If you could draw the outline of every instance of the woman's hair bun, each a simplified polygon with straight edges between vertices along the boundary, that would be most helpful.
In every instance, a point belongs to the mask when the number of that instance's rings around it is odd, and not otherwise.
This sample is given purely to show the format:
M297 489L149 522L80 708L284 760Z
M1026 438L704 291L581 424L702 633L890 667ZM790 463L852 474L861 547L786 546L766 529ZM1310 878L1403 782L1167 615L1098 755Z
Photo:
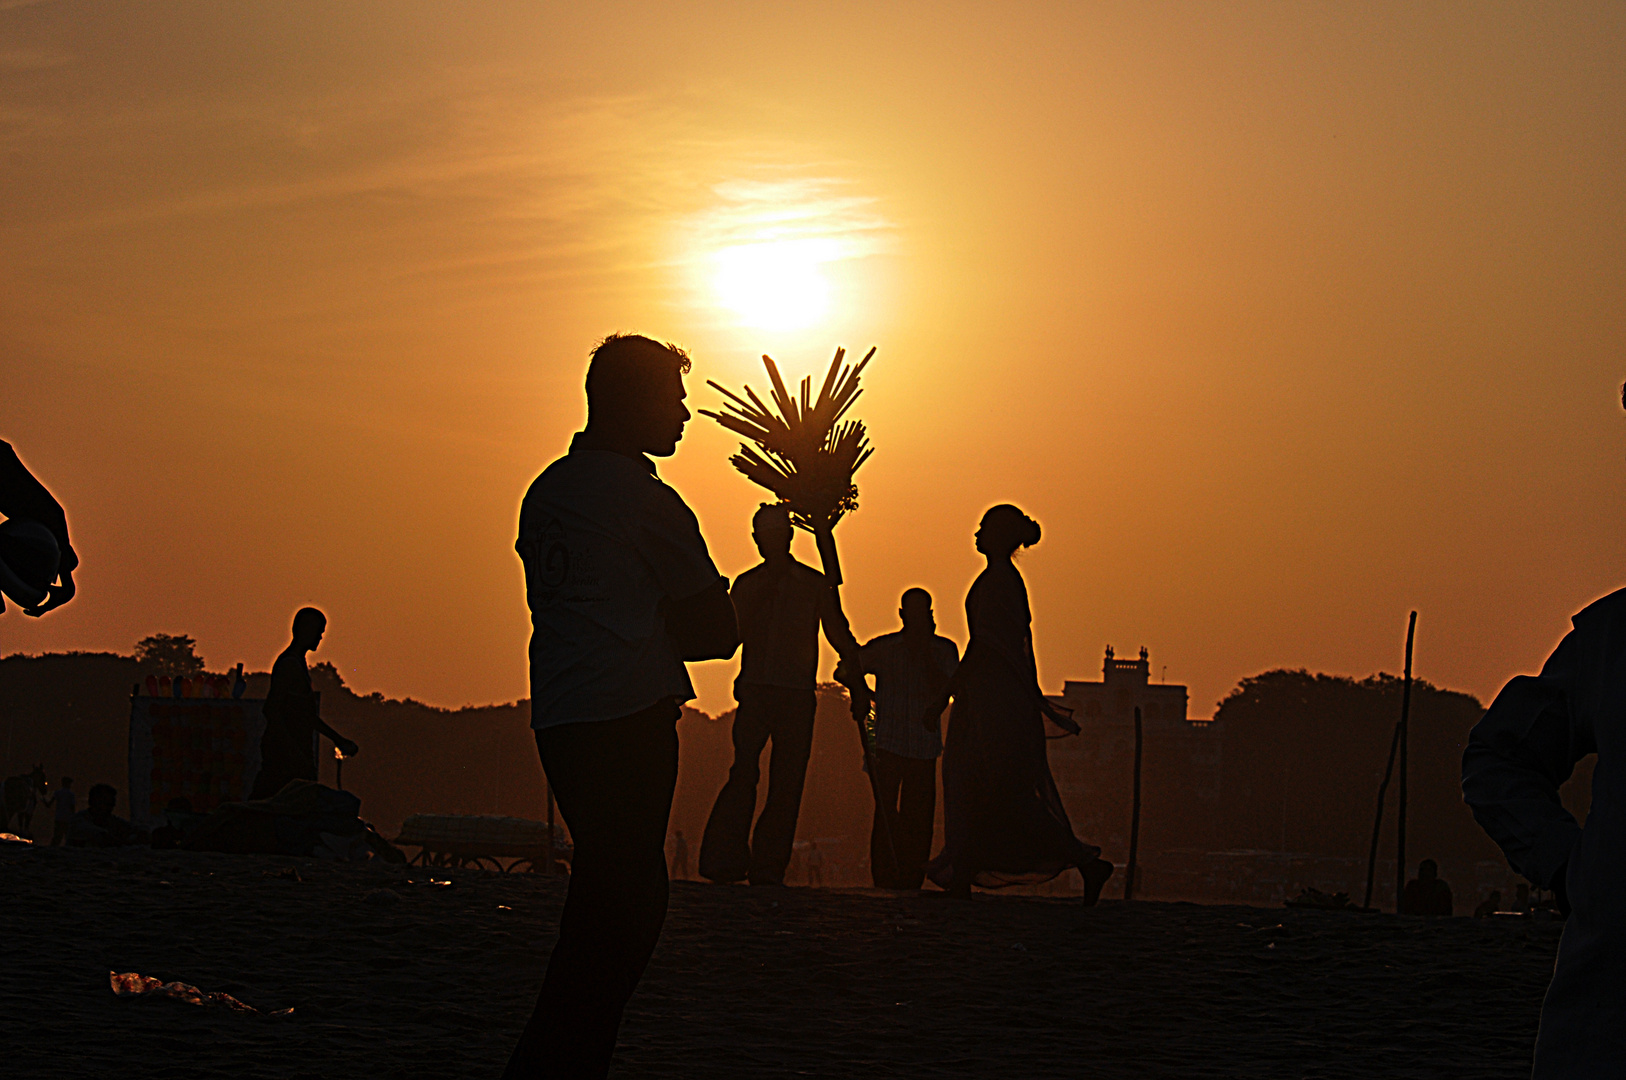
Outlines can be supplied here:
M1022 547L1029 547L1038 543L1041 537L1041 528L1038 522L1024 513L1021 518L1022 526L1020 534Z

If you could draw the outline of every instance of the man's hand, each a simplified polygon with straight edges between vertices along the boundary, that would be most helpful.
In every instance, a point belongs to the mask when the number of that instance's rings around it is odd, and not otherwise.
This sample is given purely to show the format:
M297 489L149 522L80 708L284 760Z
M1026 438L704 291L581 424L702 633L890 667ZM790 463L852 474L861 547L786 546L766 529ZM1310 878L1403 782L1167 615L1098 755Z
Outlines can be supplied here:
M941 723L941 715L947 708L949 704L949 695L944 694L935 701L927 709L920 719L921 726L928 732L937 733Z
M74 598L76 590L70 571L62 571L59 575L59 584L50 586L46 600L39 606L23 609L24 614L36 618L67 603Z

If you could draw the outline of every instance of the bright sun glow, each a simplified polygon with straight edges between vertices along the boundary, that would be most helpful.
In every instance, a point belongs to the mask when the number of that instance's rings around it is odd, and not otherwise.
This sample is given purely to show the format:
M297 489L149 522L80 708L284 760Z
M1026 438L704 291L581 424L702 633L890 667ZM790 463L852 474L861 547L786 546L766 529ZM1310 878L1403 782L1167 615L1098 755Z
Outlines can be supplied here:
M801 329L814 325L826 315L830 302L830 286L822 265L839 257L838 245L827 239L801 239L745 244L727 248L717 254L714 282L720 302L737 314L746 325L762 329L781 330Z

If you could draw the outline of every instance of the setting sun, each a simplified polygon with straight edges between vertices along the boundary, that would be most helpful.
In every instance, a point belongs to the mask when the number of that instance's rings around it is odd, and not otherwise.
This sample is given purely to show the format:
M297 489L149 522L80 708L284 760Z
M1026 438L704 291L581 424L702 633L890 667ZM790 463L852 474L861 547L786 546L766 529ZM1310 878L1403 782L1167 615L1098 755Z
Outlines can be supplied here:
M817 323L829 309L830 285L820 266L835 256L833 241L806 239L739 245L718 253L714 284L720 301L751 327L775 330L803 329Z

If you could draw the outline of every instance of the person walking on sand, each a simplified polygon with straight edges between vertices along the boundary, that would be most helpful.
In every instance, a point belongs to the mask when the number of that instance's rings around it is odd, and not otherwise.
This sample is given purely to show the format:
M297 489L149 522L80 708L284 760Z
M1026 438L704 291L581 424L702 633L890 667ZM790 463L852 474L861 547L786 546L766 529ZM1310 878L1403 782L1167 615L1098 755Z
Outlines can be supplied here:
M910 588L903 593L899 606L903 629L876 638L858 648L853 662L843 664L846 676L874 676L875 794L878 799L872 823L870 849L872 882L879 888L914 890L922 886L933 836L936 806L937 760L943 749L937 727L928 728L917 722L928 706L941 698L959 664L958 648L953 641L937 634L931 594L922 588ZM888 823L890 819L891 844L887 839Z
M249 798L262 799L273 797L292 780L317 781L316 735L326 735L347 759L359 753L357 744L338 733L319 716L318 699L312 685L306 656L320 644L327 625L326 615L314 607L304 607L294 614L291 643L275 660L264 706L265 728L260 744L261 764Z
M970 638L965 655L946 692L928 707L918 722L933 731L951 696L954 702L943 758L945 845L926 870L931 879L954 895L968 896L973 885L992 887L1045 881L1072 866L1083 876L1085 905L1093 905L1114 867L1099 857L1100 849L1075 837L1051 773L1046 753L1044 723L1046 718L1074 734L1079 729L1067 713L1049 704L1039 687L1031 633L1031 616L1025 584L1011 559L1015 551L1040 541L1040 525L1013 505L1001 504L986 512L976 533L976 549L986 557L987 566L974 583L965 601Z
M611 335L593 350L586 378L588 425L532 484L522 503L516 548L523 563L533 630L529 651L532 725L541 762L575 847L558 936L535 1007L503 1074L506 1079L607 1076L622 1015L658 940L667 908L669 884L664 848L678 768L677 719L694 692L684 662L730 658L739 646L734 610L693 514L677 492L659 479L650 458L673 455L689 418L683 381L691 362L683 349L638 335Z
M1572 626L1536 676L1517 675L1504 686L1471 733L1462 760L1462 793L1480 826L1503 850L1511 867L1539 889L1552 890L1559 909L1567 915L1551 980L1542 1007L1534 1055L1533 1080L1621 1076L1626 1058L1626 777L1626 592L1625 588L1598 599L1573 617ZM1563 805L1559 790L1582 758L1595 753L1591 805L1583 828Z
M734 688L737 705L732 731L734 760L706 824L700 847L700 876L721 884L748 880L752 885L782 885L791 856L810 751L816 707L816 681L819 627L840 655L849 655L856 647L833 588L823 574L791 556L792 523L785 507L764 503L753 516L753 538L764 561L739 576L730 592L743 641L742 663ZM753 830L761 752L771 742L767 798Z
M42 801L45 806L53 808L54 827L49 846L62 846L67 840L72 824L77 812L77 798L72 789L73 779L64 775L57 791L46 796Z

